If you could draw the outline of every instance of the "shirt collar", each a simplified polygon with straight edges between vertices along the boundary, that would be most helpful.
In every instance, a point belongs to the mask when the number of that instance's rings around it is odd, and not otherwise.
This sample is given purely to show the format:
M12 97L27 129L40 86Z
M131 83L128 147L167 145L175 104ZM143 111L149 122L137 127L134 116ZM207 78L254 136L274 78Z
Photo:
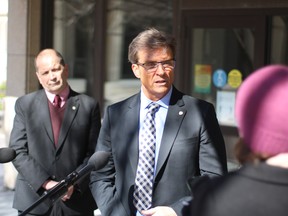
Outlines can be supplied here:
M62 101L66 102L69 95L70 91L69 85L67 85L65 89L61 91L58 95L59 95ZM46 89L45 92L49 101L52 103L53 103L55 95L56 94L53 94L49 92Z
M146 109L149 104L153 102L154 102L160 105L160 106L165 108L168 109L169 103L171 97L172 91L172 86L169 91L164 97L157 101L152 101L146 97L142 90L141 91L141 110Z

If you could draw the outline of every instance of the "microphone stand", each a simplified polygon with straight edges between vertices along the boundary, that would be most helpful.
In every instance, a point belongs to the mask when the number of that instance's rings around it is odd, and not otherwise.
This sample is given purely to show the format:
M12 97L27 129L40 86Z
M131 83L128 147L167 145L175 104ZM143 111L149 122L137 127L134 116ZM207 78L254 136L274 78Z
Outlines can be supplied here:
M78 178L78 176L79 176L77 172L72 172L74 173L69 174L65 179L61 181L51 189L47 191L45 191L41 197L29 207L20 214L18 215L20 216L24 216L45 200L49 198L52 202L53 203L62 195L66 192L71 185L73 185Z
M29 207L20 214L18 215L20 216L24 216L46 199L50 198L50 201L52 201L52 204L60 197L67 192L68 188L73 185L81 179L86 176L93 170L97 170L102 168L107 164L109 157L109 153L101 151L97 152L95 152L91 157L88 162L88 164L78 171L75 171L70 174L63 180L59 182L59 183L49 190L44 192L42 196L35 202Z

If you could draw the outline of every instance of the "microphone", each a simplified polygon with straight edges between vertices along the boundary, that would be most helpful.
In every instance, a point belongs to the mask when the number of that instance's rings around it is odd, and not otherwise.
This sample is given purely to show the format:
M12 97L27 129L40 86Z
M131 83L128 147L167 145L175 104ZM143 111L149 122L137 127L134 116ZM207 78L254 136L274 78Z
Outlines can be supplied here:
M14 149L10 148L0 148L0 163L6 163L11 161L16 157L16 153Z
M108 158L109 160L110 153L103 151L96 151L90 158L88 161L87 165L78 171L79 172L75 171L69 175L68 176L67 178L71 175L76 177L77 179L76 180L84 176L92 171L96 171L102 168L108 163Z
M68 188L76 183L82 178L88 174L92 171L96 171L102 168L108 163L108 158L109 160L110 153L102 151L97 151L92 155L88 161L87 165L78 171L75 171L70 174L63 180L59 182L59 183L49 190L44 192L42 196L34 203L28 208L22 212L19 216L23 216L30 212L33 209L42 202L48 198L52 201L52 204L54 202L60 197L66 193Z
M76 183L92 171L95 171L100 169L104 167L108 162L109 157L110 153L102 151L97 151L92 155L88 161L87 165L78 171L77 170L71 173L63 180L59 182L59 183L49 190L45 192L48 197L50 197L52 202L56 201L61 196L66 193L68 188Z
M68 183L68 187L72 185L77 181L88 174L92 171L94 171L98 170L102 168L107 164L110 153L102 151L97 151L92 155L88 161L87 165L78 171L75 171L68 175L64 180L65 181Z

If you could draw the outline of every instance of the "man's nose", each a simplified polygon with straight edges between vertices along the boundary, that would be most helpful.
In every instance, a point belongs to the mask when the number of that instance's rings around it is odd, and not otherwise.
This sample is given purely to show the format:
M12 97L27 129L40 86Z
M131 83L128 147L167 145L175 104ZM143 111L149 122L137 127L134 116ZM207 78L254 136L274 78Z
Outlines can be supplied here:
M156 73L159 74L164 74L165 72L165 70L163 64L160 62L157 63L157 68Z
M51 80L55 78L56 76L54 75L56 74L51 71L49 71L49 76Z

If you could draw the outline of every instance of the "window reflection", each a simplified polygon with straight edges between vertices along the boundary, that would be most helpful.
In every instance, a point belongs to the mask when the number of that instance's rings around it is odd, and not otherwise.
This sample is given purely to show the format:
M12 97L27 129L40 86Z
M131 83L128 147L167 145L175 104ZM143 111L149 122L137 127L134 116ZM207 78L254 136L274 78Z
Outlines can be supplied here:
M276 16L272 18L272 27L271 31L272 31L271 52L271 63L276 64L284 64L288 65L288 40L287 35L288 37L288 17L286 16Z
M108 0L107 17L107 37L106 50L106 78L104 94L106 105L119 101L139 91L140 85L139 80L135 78L128 60L128 47L133 38L141 31L148 27L155 27L161 30L172 33L172 16L173 12L172 7L172 0L148 0L144 1L118 0Z
M53 45L55 49L62 53L69 66L69 82L73 89L80 92L90 94L88 91L87 81L93 72L92 70L93 66L93 48L94 26L95 0L84 0L80 1L68 0L55 0L54 5L54 34Z
M225 72L228 79L229 72L233 70L239 70L243 78L253 71L254 49L254 40L253 29L243 28L244 29L204 28L196 28L192 29L191 60L191 69L192 74L191 81L192 87L191 91L193 95L209 101L215 104L216 100L216 90L235 90L237 83L230 85L228 82L220 86L213 82L213 73L220 69ZM201 80L201 76L196 77L199 68L203 68L200 70L206 70L206 74ZM194 82L199 80L199 86ZM201 82L204 86L201 90ZM206 86L206 89L203 88Z
M191 94L196 97L206 100L214 104L220 125L235 126L234 109L235 94L245 77L253 71L254 51L254 40L253 29L245 28L195 28L191 30L192 45L191 43Z

